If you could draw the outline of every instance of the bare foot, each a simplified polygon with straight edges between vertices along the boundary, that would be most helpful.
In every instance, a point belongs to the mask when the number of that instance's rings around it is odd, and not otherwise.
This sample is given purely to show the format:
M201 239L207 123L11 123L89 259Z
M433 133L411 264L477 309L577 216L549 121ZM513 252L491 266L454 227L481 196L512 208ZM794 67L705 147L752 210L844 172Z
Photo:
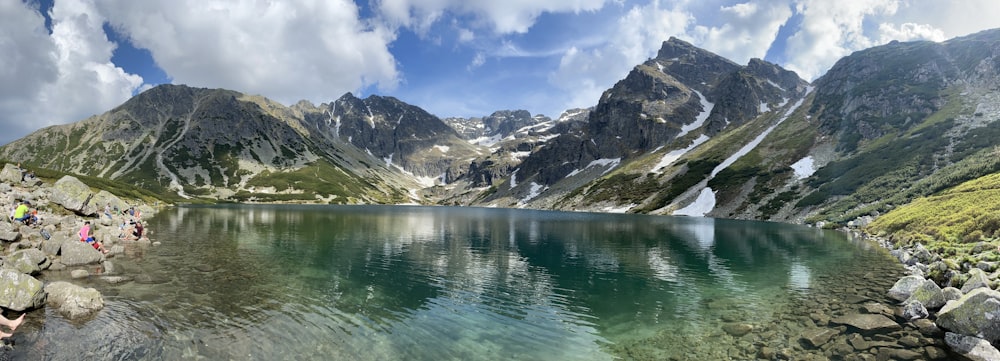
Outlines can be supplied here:
M12 333L8 333L0 332L0 339L7 338L12 336Z
M9 326L10 326L12 332L22 323L26 314L23 313L21 316L14 320L10 322Z

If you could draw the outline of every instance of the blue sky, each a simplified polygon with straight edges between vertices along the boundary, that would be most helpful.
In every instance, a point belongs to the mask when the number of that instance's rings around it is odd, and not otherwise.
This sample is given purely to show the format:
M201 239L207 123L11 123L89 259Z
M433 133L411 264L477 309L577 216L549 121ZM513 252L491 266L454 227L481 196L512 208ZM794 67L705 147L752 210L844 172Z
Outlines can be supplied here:
M501 109L522 109L555 117L568 108L594 106L602 92L626 75L632 67L655 55L661 43L673 35L744 65L751 58L763 58L793 71L810 81L821 75L838 59L854 51L896 40L942 40L1000 26L1000 2L993 0L860 0L856 1L790 0L735 1L731 0L316 0L282 1L250 0L0 0L0 122L7 131L0 135L0 143L6 143L47 125L72 123L113 108L139 92L164 82L225 89L266 96L287 105L304 99L317 104L333 101L347 92L395 96L439 116L484 116Z

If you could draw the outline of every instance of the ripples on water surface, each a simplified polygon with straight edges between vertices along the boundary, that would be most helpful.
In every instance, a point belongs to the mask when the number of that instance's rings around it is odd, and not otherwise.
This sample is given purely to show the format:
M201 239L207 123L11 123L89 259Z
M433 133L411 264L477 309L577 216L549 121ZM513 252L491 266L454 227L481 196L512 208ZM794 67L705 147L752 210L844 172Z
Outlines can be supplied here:
M893 262L883 253L846 240L843 234L778 224L705 219L444 207L330 206L234 206L170 208L148 221L160 246L143 248L131 243L127 252L112 259L115 273L135 277L133 283L109 284L96 277L72 282L101 290L107 307L90 319L71 323L50 310L34 311L15 337L14 357L55 360L98 359L485 360L575 360L713 358L691 353L706 345L741 342L719 331L722 323L736 321L758 326L788 321L781 316L795 307L789 301L826 291L817 280L842 274L845 269L893 268ZM68 271L47 273L45 281L68 279ZM868 282L855 276L852 282Z

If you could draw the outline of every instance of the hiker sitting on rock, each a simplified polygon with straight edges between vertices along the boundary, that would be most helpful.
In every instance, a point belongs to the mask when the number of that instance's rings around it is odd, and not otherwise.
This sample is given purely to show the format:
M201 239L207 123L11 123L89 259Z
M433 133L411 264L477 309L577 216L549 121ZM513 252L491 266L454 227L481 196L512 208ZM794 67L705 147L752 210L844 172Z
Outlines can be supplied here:
M25 201L20 203L15 210L14 216L14 220L27 224L28 224L30 217L30 213L27 211L29 210L28 205L30 205L30 201Z
M93 235L93 231L91 228L89 221L85 221L84 225L80 230L78 234L80 236L80 240L89 244L99 251L105 254L109 252L104 248L102 243L97 241Z

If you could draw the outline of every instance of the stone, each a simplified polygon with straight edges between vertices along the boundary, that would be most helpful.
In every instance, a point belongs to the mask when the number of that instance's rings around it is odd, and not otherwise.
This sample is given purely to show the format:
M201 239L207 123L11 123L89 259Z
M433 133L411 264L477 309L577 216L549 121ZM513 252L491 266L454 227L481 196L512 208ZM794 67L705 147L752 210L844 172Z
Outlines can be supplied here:
M912 335L907 335L900 337L898 342L902 345L907 347L914 348L919 347L923 345L920 339Z
M838 317L831 320L833 323L851 326L865 332L890 332L900 330L901 326L897 323L883 315L865 314L850 314Z
M20 240L21 234L15 229L13 224L8 222L0 222L0 241L9 242L16 242Z
M887 360L923 360L923 354L918 352L906 349L901 349L888 347L884 347L879 349L879 353L878 358L880 360L884 359Z
M902 278L897 281L888 292L888 296L898 301L904 301L908 299L914 291L918 287L925 281L924 277L911 275Z
M42 282L29 275L10 269L0 269L0 306L15 311L22 311L37 308L43 305L45 301L46 295L44 291Z
M72 176L66 175L59 179L52 187L51 192L50 201L61 206L66 209L82 216L93 216L97 214L97 208L91 201L94 195L89 186Z
M71 272L71 277L75 279L84 278L89 277L90 275L89 271L85 270L74 270L72 271Z
M953 300L958 300L963 296L964 292L954 287L946 287L942 289L942 293L945 299L945 302Z
M132 277L122 276L105 276L100 279L110 284L118 284L132 281Z
M1000 340L1000 317L1000 292L986 288L976 288L958 300L949 302L938 312L937 324L942 328L961 335L976 335L990 342L995 342Z
M103 296L94 288L84 288L65 281L56 281L45 286L45 291L48 295L47 304L55 308L62 314L70 319L75 319L88 316L104 308Z
M104 255L95 249L90 245L84 242L77 240L67 240L62 244L61 249L62 254L61 261L65 266L73 266L99 263L104 260Z
M828 342L834 336L835 336L841 332L839 330L831 328L817 328L813 329L807 330L802 333L802 340L808 344L815 348L819 348Z
M954 352L972 361L993 361L1000 360L1000 352L986 340L977 337L961 335L956 333L947 332L945 336L945 342Z
M862 306L862 310L866 313L871 314L881 314L887 316L892 316L894 313L893 309L883 304L875 302L866 303Z
M30 248L29 249L19 250L8 256L4 263L4 268L11 268L25 274L36 275L51 265L50 261L42 251L38 249Z
M864 351L869 349L872 347L871 343L864 339L864 337L859 334L854 333L848 336L847 341L856 351Z
M910 322L924 337L940 338L943 334L939 327L932 321L927 319L917 319Z
M933 346L928 346L924 348L924 352L927 356L927 360L944 360L948 359L947 351L939 347Z
M926 318L929 316L929 312L927 310L920 301L910 301L904 305L902 317L907 320L911 321L917 319Z
M971 292L974 289L982 287L989 288L989 278L985 271L981 269L977 268L973 268L969 270L969 277L961 287L961 292L964 294Z
M945 303L945 299L941 289L933 280L924 280L918 287L914 289L909 298L906 299L905 302L919 301L926 309L936 309L942 307Z
M22 175L21 169L18 166L13 164L7 163L0 172L0 182L15 184L21 183Z
M734 337L741 337L749 333L753 330L753 326L748 324L740 323L727 323L722 326L723 330L728 334Z

